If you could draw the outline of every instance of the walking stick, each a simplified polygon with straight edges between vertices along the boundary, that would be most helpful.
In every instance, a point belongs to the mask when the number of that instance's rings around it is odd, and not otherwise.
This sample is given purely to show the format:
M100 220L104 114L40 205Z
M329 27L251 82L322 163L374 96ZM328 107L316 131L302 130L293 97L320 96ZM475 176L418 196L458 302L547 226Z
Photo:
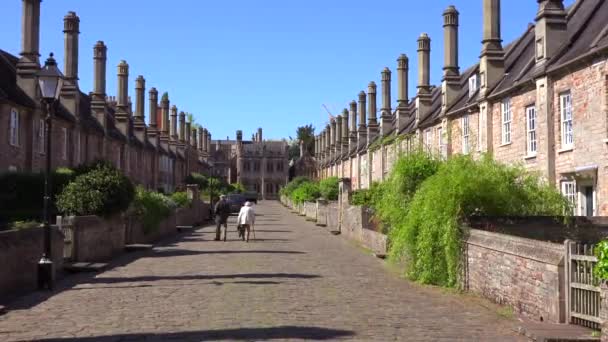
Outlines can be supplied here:
M255 226L256 225L252 224L252 228L253 238L256 239L255 234Z

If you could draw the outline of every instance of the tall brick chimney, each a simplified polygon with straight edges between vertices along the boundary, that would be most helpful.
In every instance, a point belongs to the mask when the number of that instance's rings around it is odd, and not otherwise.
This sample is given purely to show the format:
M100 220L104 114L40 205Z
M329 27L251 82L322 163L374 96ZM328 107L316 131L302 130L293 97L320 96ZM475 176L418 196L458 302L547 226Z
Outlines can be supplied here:
M336 156L336 152L338 144L340 144L340 138L342 137L337 137L336 132L337 134L336 123L336 119L331 119L330 124L330 143L331 143L330 147L330 151L332 158Z
M258 140L259 142L263 142L262 128L258 128L257 132L258 136Z
M358 103L359 123L357 135L357 140L359 145L363 145L367 144L367 136L366 113L366 93L362 90L358 95Z
M458 59L458 37L459 13L454 6L450 6L443 12L444 25L444 61L442 85L442 111L445 114L449 105L454 101L460 87L460 77Z
M198 151L198 143L197 134L198 132L196 128L192 128L191 131L191 140L190 138L192 148L196 151L197 149Z
M378 123L376 118L377 108L377 102L376 98L377 88L376 84L373 81L368 84L368 113L369 117L368 122L368 128L367 137L370 142L375 138L378 133Z
M197 137L198 139L197 148L199 152L203 152L204 150L204 131L203 127L199 126L198 128Z
M149 90L149 121L148 130L156 133L156 132L158 128L157 122L158 100L158 91L154 87Z
M170 137L171 141L178 141L179 139L178 132L178 128L177 124L178 120L177 107L173 105L170 110L170 116L171 120L170 129Z
M63 86L61 92L61 102L75 117L79 117L80 111L79 105L80 103L80 92L78 86L78 64L79 42L79 26L80 20L75 12L69 12L64 18L64 71L65 75Z
M94 64L94 88L91 97L91 111L93 115L104 129L107 128L106 105L106 74L107 48L103 41L97 41L93 48Z
M206 152L208 155L211 151L211 148L212 134L207 130L205 130L207 138L206 145Z
M409 100L408 91L408 83L409 63L409 59L405 54L401 54L397 60L398 80L398 104L396 116L396 127L395 134L398 134L403 127L404 129L407 118L409 117L409 113L407 109Z
M480 95L483 97L487 96L492 86L504 76L504 51L502 47L500 13L500 0L483 0L483 38L482 42L483 46L481 54L480 65Z
M340 139L342 146L341 145L342 150L342 153L347 153L350 141L349 135L350 137L349 130L350 114L348 109L344 108L343 110L342 117L342 128L341 137L338 138Z
M336 128L334 140L336 141L336 152L339 156L343 151L343 145L342 138L344 133L343 132L344 122L346 122L344 118L340 115L338 115L335 120L336 120Z
M40 67L39 55L40 23L40 6L41 0L22 0L22 20L21 47L20 58L17 65L17 85L29 96L33 99L37 98L37 86L36 74Z
M117 108L115 116L117 127L123 135L128 136L129 132L129 111L128 88L129 65L123 60L121 60L118 66L118 83Z
M160 136L161 142L167 144L170 139L170 102L168 94L164 93L162 97L160 102L161 110L161 125L160 132L161 132ZM164 145L165 149L168 146Z
M567 26L567 14L565 10L563 0L537 0L539 5L538 13L535 19L536 21L535 29L536 57L537 65L541 65L556 55L559 46L566 40Z
M136 137L142 142L145 142L146 134L146 130L144 110L145 94L145 80L143 76L139 75L136 79L135 92L136 92L135 105L135 111L133 121L133 125Z
M185 126L185 137L184 135L186 145L190 145L191 143L191 123L188 121L186 121Z
M417 124L421 116L427 114L430 109L431 101L430 78L430 60L431 40L426 33L422 33L418 39L418 89L417 100L416 123Z
M380 134L383 136L388 134L391 128L392 122L391 95L391 72L389 68L385 67L381 73L382 95L382 102L380 122Z
M357 144L357 128L358 130L357 121L357 104L354 100L350 102L349 107L350 124L349 141L349 151L351 151L355 149Z
M185 114L182 110L179 114L179 129L178 133L179 141L181 144L184 144L186 140L186 135L185 137L186 130L185 121Z

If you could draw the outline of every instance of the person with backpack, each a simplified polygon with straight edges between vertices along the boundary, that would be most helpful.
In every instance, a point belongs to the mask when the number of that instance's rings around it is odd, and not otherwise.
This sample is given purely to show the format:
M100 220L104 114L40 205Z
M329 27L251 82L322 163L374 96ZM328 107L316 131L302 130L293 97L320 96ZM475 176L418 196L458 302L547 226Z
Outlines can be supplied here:
M216 224L216 234L215 241L220 241L221 235L221 225L224 225L224 241L226 241L227 233L227 221L230 214L230 205L226 200L226 196L222 194L219 201L216 203L214 211Z

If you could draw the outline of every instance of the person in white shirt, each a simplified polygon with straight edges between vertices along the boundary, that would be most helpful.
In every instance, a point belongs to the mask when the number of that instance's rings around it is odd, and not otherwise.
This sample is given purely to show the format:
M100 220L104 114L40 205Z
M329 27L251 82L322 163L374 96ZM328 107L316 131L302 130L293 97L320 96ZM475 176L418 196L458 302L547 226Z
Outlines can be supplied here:
M255 213L251 202L247 201L241 209L238 215L237 221L237 225L242 229L246 230L246 241L249 241L250 230L255 223ZM245 234L242 235L243 240L245 240Z

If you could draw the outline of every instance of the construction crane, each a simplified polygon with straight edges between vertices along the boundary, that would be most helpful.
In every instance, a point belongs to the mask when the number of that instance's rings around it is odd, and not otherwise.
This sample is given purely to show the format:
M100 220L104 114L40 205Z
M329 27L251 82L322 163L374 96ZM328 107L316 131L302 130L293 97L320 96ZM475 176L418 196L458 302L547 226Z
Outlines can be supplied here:
M322 104L323 108L325 109L328 114L329 118L329 122L335 118L331 113L325 104Z

